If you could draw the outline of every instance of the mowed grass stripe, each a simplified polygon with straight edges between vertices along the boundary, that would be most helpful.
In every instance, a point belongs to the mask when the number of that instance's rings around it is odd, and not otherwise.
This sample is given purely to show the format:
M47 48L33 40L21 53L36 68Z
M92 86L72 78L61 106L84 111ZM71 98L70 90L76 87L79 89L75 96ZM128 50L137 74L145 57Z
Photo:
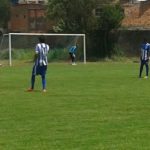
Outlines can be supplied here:
M150 79L138 79L139 64L130 63L99 62L101 63L96 63L78 64L77 66L73 66L63 63L50 63L48 68L47 77L47 93L41 93L41 81L40 77L37 77L36 82L36 91L32 93L25 92L29 86L32 66L31 64L19 65L11 67L0 67L0 79L1 83L0 88L0 149L3 150L83 150L125 150L127 149L146 150L150 148L149 140L150 138L150 129L149 125L150 121L150 91Z

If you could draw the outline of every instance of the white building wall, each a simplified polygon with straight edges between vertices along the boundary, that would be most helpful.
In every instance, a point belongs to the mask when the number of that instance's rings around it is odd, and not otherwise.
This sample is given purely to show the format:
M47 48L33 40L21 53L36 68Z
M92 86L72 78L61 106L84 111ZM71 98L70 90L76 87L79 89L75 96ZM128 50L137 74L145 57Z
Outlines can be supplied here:
M47 0L19 0L19 4L33 4L46 3L49 1Z

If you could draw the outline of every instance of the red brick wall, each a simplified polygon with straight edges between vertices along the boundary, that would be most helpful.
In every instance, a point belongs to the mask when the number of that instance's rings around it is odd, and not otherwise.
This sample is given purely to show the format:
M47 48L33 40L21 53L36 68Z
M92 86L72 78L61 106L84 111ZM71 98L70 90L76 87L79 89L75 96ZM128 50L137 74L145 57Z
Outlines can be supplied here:
M45 7L44 9L43 5L35 5L23 4L21 5L16 5L11 7L11 16L9 24L9 30L13 32L46 32L47 28L46 27L46 20L44 20L45 14Z
M122 22L122 26L127 27L140 27L149 28L150 26L150 1L145 2L140 4L127 4L122 7L124 7L125 17L123 21Z
M22 8L15 6L11 8L11 17L9 25L9 30L14 31L20 31L20 30L24 32L27 30L28 24L28 20L27 9L24 7L20 7Z

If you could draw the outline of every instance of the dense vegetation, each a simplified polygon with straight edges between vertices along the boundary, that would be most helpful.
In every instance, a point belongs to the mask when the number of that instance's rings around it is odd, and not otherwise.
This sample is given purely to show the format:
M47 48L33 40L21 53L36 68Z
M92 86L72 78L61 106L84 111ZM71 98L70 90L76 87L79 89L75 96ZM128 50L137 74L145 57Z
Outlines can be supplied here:
M61 33L59 32L68 33L85 33L87 38L87 57L93 58L97 58L112 57L115 53L115 42L117 41L117 37L114 38L114 34L120 26L124 15L121 7L119 3L112 3L112 0L103 1L101 0L60 0L49 0L48 2L46 15L49 20L55 22L55 24L53 27L53 32L56 32ZM1 17L0 24L4 27L6 27L10 16L10 1L6 0L2 0L0 4L0 19ZM98 16L95 16L94 11L95 9L99 9L100 14L99 12Z
M91 57L98 57L96 58L105 57L110 57L114 55L115 43L117 39L111 37L114 36L114 31L118 29L120 27L124 14L122 9L119 3L112 4L112 0L105 1L105 2L97 0L65 0L61 1L57 0L49 0L48 7L48 13L47 11L48 18L52 19L57 23L54 27L54 31L57 32L67 32L82 33L86 33L87 37L87 41L88 56ZM97 7L97 5L100 12L98 16L95 16L93 12Z
M1 0L0 3L0 27L7 28L8 22L10 15L10 1L8 0Z

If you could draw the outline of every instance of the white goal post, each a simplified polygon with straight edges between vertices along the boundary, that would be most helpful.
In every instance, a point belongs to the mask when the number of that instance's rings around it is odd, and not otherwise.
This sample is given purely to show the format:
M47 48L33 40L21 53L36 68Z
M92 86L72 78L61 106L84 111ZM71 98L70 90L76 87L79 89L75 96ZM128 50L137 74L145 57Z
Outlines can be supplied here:
M86 35L84 34L65 34L51 33L10 33L8 34L9 38L9 65L12 66L12 36L14 35L29 36L35 36L33 35L42 36L76 36L74 37L79 36L83 37L83 61L85 65L86 63Z

